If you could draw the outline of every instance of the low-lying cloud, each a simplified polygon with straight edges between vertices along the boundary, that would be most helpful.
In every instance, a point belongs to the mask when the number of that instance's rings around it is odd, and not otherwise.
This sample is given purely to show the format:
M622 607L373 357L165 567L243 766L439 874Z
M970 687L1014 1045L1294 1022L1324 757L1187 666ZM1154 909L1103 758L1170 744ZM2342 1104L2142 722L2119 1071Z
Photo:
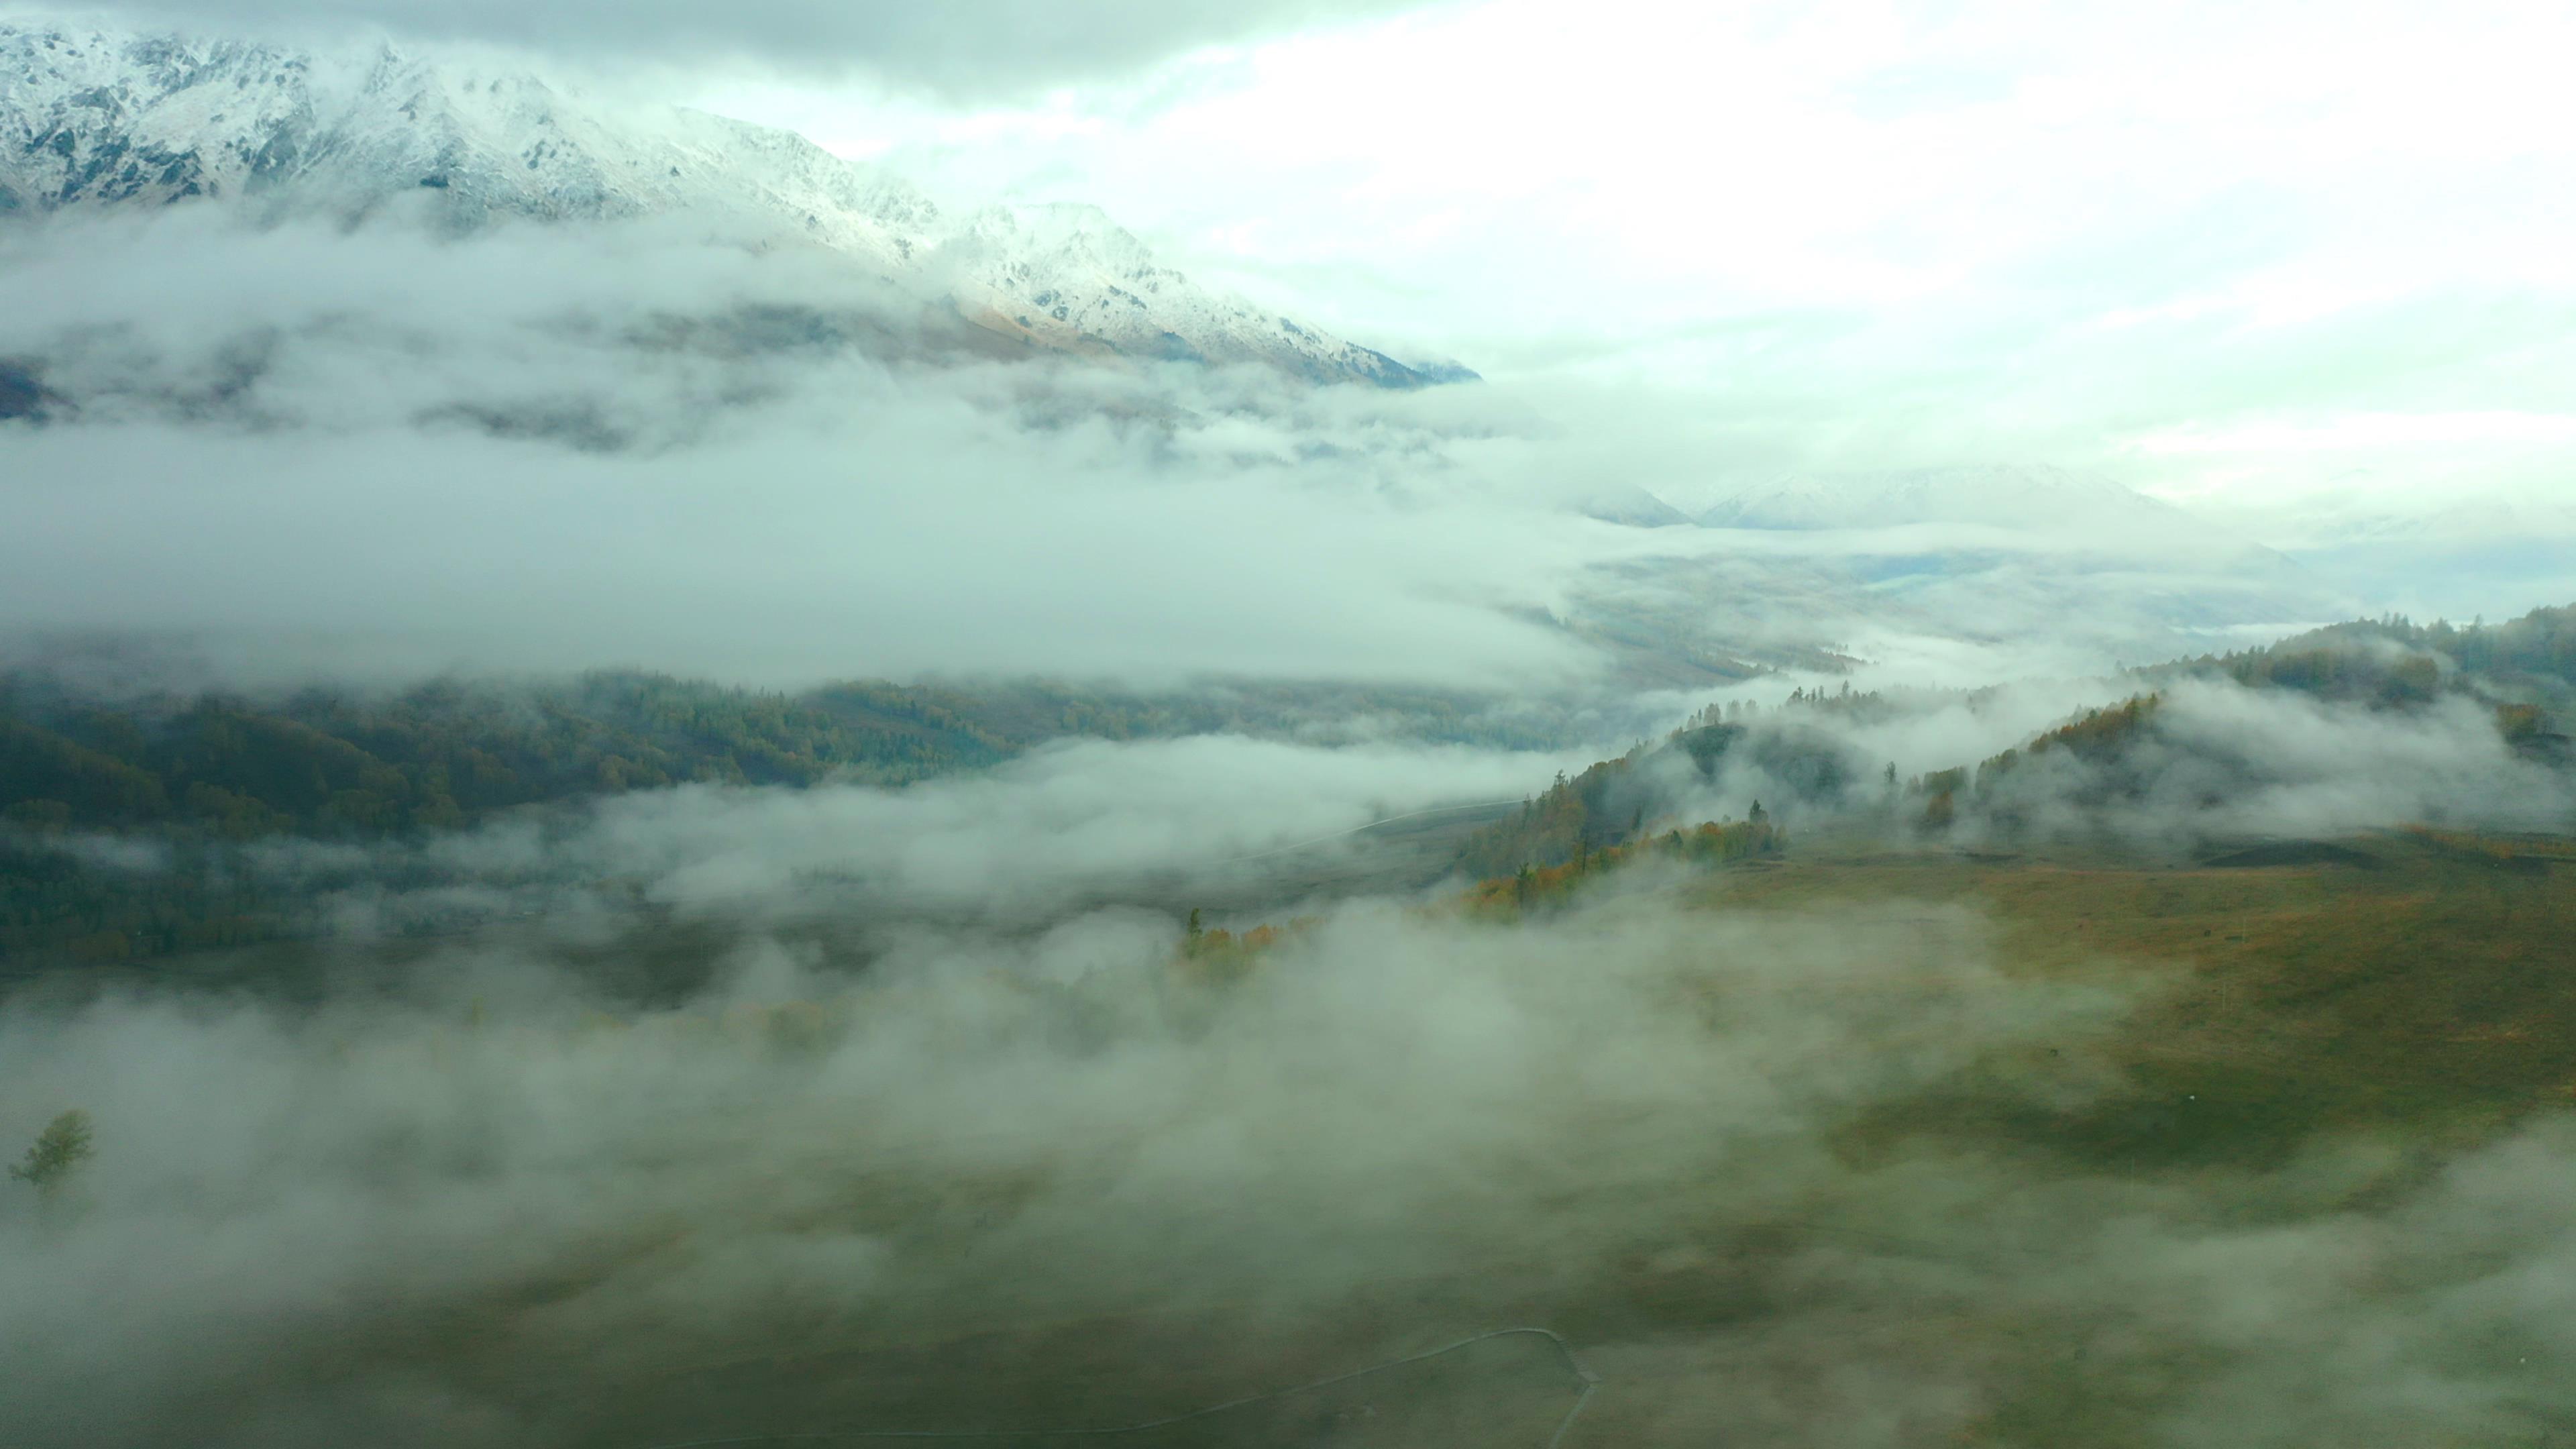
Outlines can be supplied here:
M2324 702L2294 691L2249 689L2222 681L2184 680L2163 690L2149 727L2113 757L2089 760L2065 749L2024 755L1980 803L1989 815L2009 815L2014 830L2044 837L2109 829L2138 839L2174 841L2260 837L2320 839L2418 824L2510 831L2564 831L2576 825L2576 773L2510 749L2497 728L2493 707L2472 697L2451 694L2414 709L2375 711Z
M188 632L244 675L413 677L444 668L549 671L624 664L778 684L864 675L1045 673L1168 681L1205 673L1417 680L1507 689L1584 684L1615 668L1630 682L1703 688L1762 664L1820 662L1833 643L1914 682L2071 673L2179 649L2191 630L2324 608L2297 580L2188 540L2023 538L1991 526L1795 532L1621 526L1580 515L1605 488L1595 434L1653 432L1671 420L1622 414L1573 423L1532 395L1476 386L1407 394L1305 385L1265 372L1027 355L825 252L742 244L702 218L511 227L443 240L395 215L356 227L246 227L217 209L181 209L153 218L57 219L6 242L29 302L0 321L0 352L36 392L0 437L14 528L0 548L0 608L21 630Z
M1521 1321L1559 1326L1604 1379L1578 1442L1940 1443L2014 1411L2061 1428L2130 1421L2154 1443L2294 1445L2401 1425L2417 1437L2527 1435L2567 1411L2571 1158L2564 1124L2545 1120L2426 1179L2371 1140L2323 1141L2281 1168L2133 1178L1929 1141L1856 1159L1836 1135L1859 1117L1967 1079L2045 1115L2127 1089L2099 1054L2147 983L2113 971L2038 983L2002 970L1991 925L1962 906L1896 901L1813 916L1685 911L1645 873L1567 913L1502 929L1356 902L1219 984L1180 957L1175 923L1121 911L1072 915L1036 937L918 932L857 963L752 933L705 996L655 1009L604 998L542 957L491 946L435 956L398 988L297 1010L153 994L0 1009L1 1127L22 1138L60 1103L91 1111L101 1152L66 1192L0 1212L0 1308L17 1442L239 1444L633 1442L846 1428L1098 1424L1188 1409ZM1390 1417L1433 1383L1375 1392Z
M754 946L727 988L670 1012L607 1009L536 960L443 963L407 1005L327 1006L308 1015L151 996L0 1017L10 1102L86 1104L102 1147L75 1200L12 1207L0 1339L10 1344L22 1443L136 1442L185 1413L201 1442L522 1442L617 1418L599 1395L625 1375L838 1338L1018 1331L1067 1316L1243 1312L1298 1324L1382 1285L1552 1258L1577 1275L1673 1210L1689 1182L1735 1182L1699 1205L1722 1216L1786 1202L1833 1173L1810 1134L1839 1111L1923 1084L1997 1041L2092 1029L2118 1006L2101 989L2015 987L1993 970L1974 919L1695 922L1656 908L1520 932L1479 930L1364 904L1344 909L1231 988L1193 984L1170 923L1081 916L1020 945L970 935L914 938L854 978ZM516 1343L570 1373L536 1400L481 1385L478 1343ZM328 1338L396 1342L445 1322L469 1336L383 1359L365 1350L334 1385L312 1379ZM115 1365L121 1391L99 1401L82 1388ZM565 1272L580 1286L528 1295Z
M941 671L1175 678L1202 672L1491 681L1589 673L1600 657L1544 627L1558 577L1583 551L1554 509L1508 496L1448 509L1389 478L1375 414L1324 395L1302 404L1280 382L1056 363L924 362L919 304L898 304L813 256L762 257L657 230L517 231L444 246L410 233L236 232L208 219L195 228L102 229L91 261L69 227L21 241L51 303L9 322L0 350L34 359L74 416L0 437L16 516L0 609L24 628L194 630L338 669L575 668L619 662L770 681ZM112 278L156 274L182 236L208 244L176 284L138 306ZM883 326L853 340L830 325L845 315Z
M982 774L891 790L828 784L801 790L692 786L614 796L567 815L531 816L409 845L364 848L299 841L249 848L248 867L272 881L339 892L343 906L399 919L409 906L435 906L459 888L481 887L480 901L545 905L561 893L616 882L640 900L694 917L789 917L813 912L932 916L1025 926L1107 897L1186 911L1194 889L1238 893L1246 884L1369 846L1356 833L1376 820L1524 796L1570 756L1394 745L1314 748L1221 735L1151 743L1065 742ZM426 897L386 884L426 873L438 881ZM1436 880L1445 862L1436 853L1414 868Z

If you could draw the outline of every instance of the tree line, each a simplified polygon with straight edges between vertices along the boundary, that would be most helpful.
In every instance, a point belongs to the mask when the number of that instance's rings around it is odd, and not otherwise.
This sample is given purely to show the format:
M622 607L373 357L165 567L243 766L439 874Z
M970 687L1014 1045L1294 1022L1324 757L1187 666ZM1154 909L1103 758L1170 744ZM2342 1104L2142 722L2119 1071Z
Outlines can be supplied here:
M299 903L227 866L229 850L279 836L357 842L420 837L514 812L693 782L801 788L831 779L889 788L997 764L1054 739L1146 740L1219 732L1288 739L1391 723L1414 739L1536 749L1560 743L1565 722L1467 691L1324 683L1223 682L1157 695L1047 682L949 685L854 681L794 693L736 688L642 672L604 672L525 686L447 679L397 691L139 692L105 698L42 668L0 672L0 957L54 952L102 962L275 939L299 931ZM153 869L121 868L78 846L96 836L151 846Z
M1554 734L1547 722L1496 715L1490 700L1464 693L1325 685L1227 685L1159 697L1040 683L984 687L843 683L790 696L637 673L596 673L565 684L517 688L446 681L379 696L312 690L265 698L237 693L163 694L110 702L85 699L42 673L0 674L0 817L29 828L113 829L183 825L235 840L271 834L362 836L453 828L514 807L693 782L803 786L831 777L891 786L994 763L1065 736L1129 740L1224 732L1279 736L1352 719L1398 717L1417 738L1518 748L1542 747Z

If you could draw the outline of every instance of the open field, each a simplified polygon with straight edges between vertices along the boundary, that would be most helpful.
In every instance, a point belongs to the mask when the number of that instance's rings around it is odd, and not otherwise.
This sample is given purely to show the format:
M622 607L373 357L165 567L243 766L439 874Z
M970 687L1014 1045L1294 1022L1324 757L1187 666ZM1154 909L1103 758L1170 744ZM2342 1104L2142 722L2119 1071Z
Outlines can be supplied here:
M1775 870L1721 873L1695 893L1711 909L1801 911L1857 900L1976 901L1996 924L2014 970L2051 978L2115 963L2156 984L2157 998L2131 1021L2114 1055L2135 1091L2066 1122L1974 1118L1972 1087L1919 1107L1914 1119L1961 1131L1960 1112L2015 1141L2075 1152L2108 1165L2276 1160L2316 1132L2341 1127L2393 1126L2472 1133L2527 1111L2576 1105L2576 840L2407 831L2341 842L2229 847L2208 853L2223 864L2188 867L1940 854L1795 857Z

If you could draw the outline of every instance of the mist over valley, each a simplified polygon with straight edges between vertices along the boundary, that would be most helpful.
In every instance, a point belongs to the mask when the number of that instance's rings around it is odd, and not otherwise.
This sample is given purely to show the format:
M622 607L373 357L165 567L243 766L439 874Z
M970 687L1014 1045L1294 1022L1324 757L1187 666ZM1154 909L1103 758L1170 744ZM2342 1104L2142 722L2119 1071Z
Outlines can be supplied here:
M1400 3L492 6L174 0L0 11L0 1179L0 1441L49 1446L693 1446L875 1442L1324 1446L2548 1446L2576 1432L2576 573L2565 218L2534 202L2574 161L2551 16L2063 11Z

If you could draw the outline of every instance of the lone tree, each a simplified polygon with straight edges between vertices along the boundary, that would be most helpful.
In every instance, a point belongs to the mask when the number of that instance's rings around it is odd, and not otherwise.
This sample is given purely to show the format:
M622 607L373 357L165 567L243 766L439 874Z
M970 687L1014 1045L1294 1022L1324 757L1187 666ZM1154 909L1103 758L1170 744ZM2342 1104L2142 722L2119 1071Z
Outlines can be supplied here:
M80 1163L94 1154L90 1121L86 1113L76 1109L63 1112L49 1123L19 1163L9 1166L9 1175L32 1183L39 1191L51 1195Z

